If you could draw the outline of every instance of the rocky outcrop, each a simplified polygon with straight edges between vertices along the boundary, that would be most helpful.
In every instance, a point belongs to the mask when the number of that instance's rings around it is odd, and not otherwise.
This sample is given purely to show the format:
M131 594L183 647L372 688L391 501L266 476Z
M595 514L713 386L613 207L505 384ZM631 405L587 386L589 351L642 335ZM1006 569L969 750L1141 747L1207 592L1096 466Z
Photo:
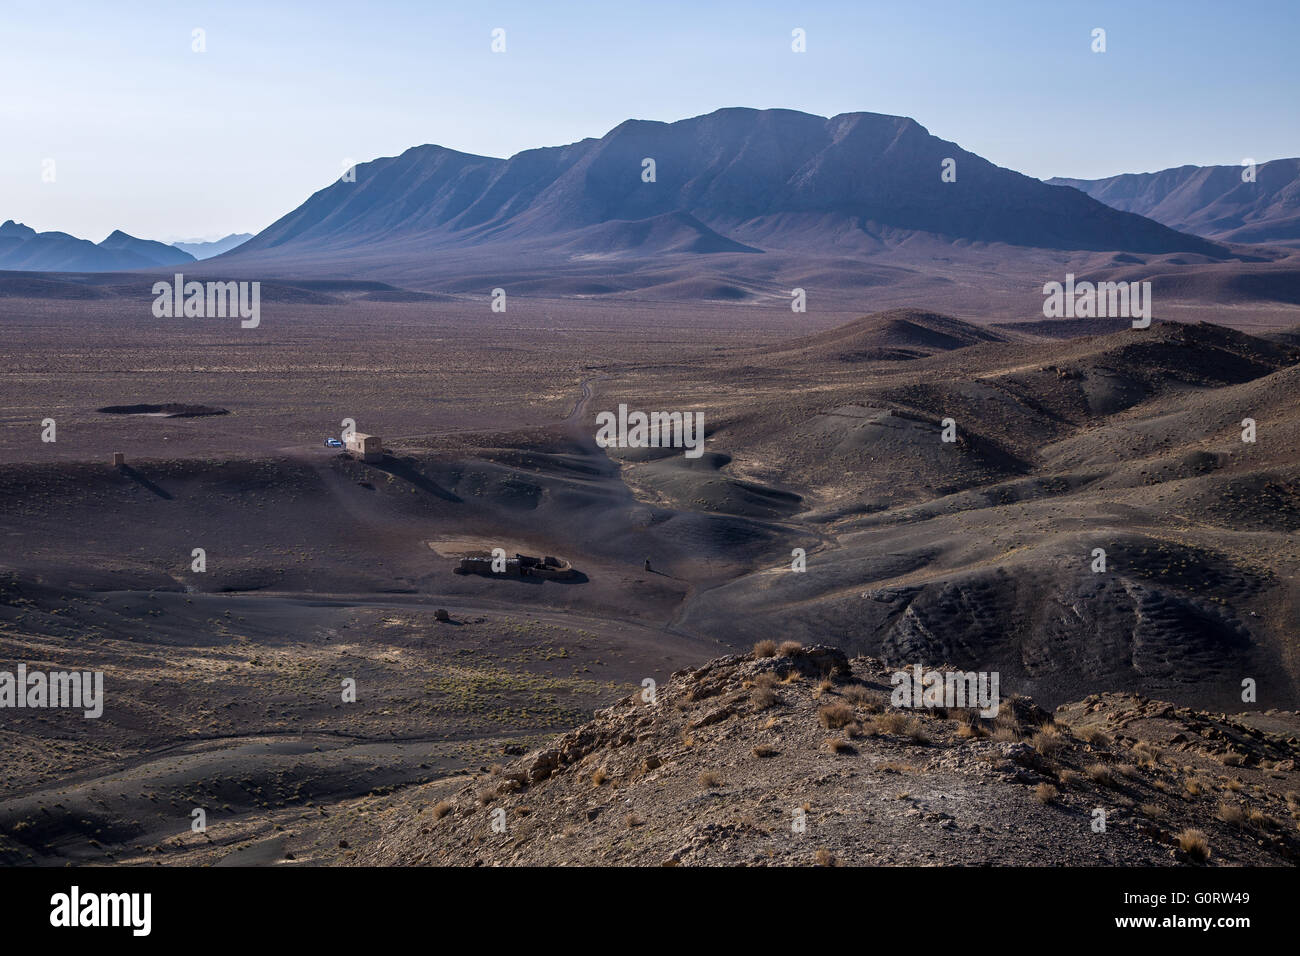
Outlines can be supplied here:
M1296 760L1300 747L1300 715L1288 711L1219 716L1125 694L1098 695L1048 713L1023 696L1003 699L994 717L963 708L899 708L891 702L893 671L871 658L848 659L836 648L768 644L755 655L731 656L674 675L668 685L631 696L596 714L591 721L451 792L447 783L419 789L388 811L383 835L356 858L370 865L659 865L1010 864L1047 865L1292 864L1299 860Z

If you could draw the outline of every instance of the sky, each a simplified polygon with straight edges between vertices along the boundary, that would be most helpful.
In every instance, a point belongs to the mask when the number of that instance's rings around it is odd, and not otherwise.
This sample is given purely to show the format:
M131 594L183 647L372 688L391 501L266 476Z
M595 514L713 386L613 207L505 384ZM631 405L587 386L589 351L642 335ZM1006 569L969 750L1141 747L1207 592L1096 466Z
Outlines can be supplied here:
M732 106L796 109L825 116L857 110L911 116L937 136L1029 176L1092 178L1185 165L1234 164L1300 155L1300 0L1260 0L1237 4L1196 0L1124 0L1120 2L924 0L817 2L630 0L443 3L432 0L201 2L0 0L0 217L99 241L115 229L164 241L260 231L338 177L346 166L429 142L490 157L602 135L627 118L672 121ZM791 51L794 29L806 31L806 53ZM492 30L505 30L505 52L492 52ZM1105 52L1092 51L1097 28L1105 30Z

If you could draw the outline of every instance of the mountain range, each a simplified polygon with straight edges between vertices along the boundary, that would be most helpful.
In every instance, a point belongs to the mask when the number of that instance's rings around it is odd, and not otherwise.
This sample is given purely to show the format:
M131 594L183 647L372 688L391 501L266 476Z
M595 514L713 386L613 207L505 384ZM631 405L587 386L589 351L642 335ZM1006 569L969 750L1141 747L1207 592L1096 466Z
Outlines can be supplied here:
M1125 174L1096 180L1053 178L1047 183L1073 187L1114 208L1148 217L1172 228L1219 241L1239 243L1283 244L1300 246L1300 157L1263 162L1253 169L1253 180L1244 166L1183 166L1150 173Z
M990 162L930 133L911 118L861 112L827 118L790 110L730 108L677 122L625 121L604 136L494 159L427 144L360 165L251 238L170 247L115 233L98 245L60 233L40 233L10 221L0 228L0 269L38 271L147 271L205 260L193 273L275 279L383 281L410 290L457 294L501 286L531 295L642 295L689 300L746 301L806 286L848 299L876 289L875 307L925 303L957 312L1023 310L1027 291L1070 270L1112 280L1156 278L1165 302L1180 296L1204 303L1297 302L1300 269L1292 252L1239 243L1300 244L1300 159L1259 165L1255 183L1243 183L1239 167L1193 167L1093 181L1033 179Z
M253 233L236 233L211 241L200 240L178 241L171 243L172 246L185 252L199 260L208 259L228 251L238 246L252 237Z
M179 265L196 261L188 252L160 242L139 239L117 230L98 244L60 232L37 232L32 228L12 220L0 224L0 270L12 270L66 272L98 272L144 270Z
M1181 252L1222 258L1224 247L1100 203L1074 189L1050 185L993 164L931 134L910 118L855 112L826 118L788 110L725 109L674 123L628 120L604 136L565 146L527 150L505 160L426 145L355 167L355 182L340 179L236 249L233 258L297 266L364 262L372 266L434 255L481 252L572 259L694 253L757 253L775 251L856 256L900 245L918 236L950 243L997 244L1067 250L1115 250L1157 254Z

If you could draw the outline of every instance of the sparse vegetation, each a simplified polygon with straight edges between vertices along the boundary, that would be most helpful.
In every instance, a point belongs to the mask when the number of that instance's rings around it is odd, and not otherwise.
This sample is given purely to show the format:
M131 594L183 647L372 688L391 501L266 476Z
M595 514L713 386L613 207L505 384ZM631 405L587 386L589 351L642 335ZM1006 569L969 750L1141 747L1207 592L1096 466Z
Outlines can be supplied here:
M1193 860L1199 862L1204 862L1210 858L1210 849L1208 838L1204 832L1198 829L1188 828L1180 832L1176 838L1179 848Z
M819 708L818 713L819 721L823 727L834 730L841 729L854 720L856 714L853 706L843 703L836 703Z
M705 771L699 774L698 780L701 786L707 789L715 789L724 786L724 779L722 775L715 771Z

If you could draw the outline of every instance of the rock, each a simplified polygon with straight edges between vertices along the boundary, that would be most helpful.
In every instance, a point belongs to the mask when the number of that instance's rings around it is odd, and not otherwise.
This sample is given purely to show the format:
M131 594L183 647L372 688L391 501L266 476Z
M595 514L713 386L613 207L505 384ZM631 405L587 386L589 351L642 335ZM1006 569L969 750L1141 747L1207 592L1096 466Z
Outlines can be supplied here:
M561 765L561 756L558 750L551 749L539 752L530 765L528 773L531 782L536 783L547 779Z

